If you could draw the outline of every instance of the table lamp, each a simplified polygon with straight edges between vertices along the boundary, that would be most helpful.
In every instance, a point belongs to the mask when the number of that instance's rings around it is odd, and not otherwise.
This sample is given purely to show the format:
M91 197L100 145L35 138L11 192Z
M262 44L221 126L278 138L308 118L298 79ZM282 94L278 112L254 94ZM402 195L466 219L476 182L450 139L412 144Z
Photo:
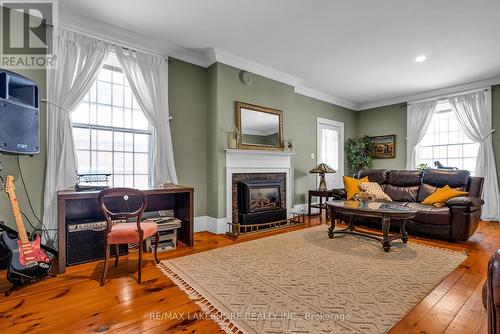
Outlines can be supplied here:
M335 173L336 171L325 163L321 163L319 164L309 171L309 173L314 174L319 174L320 178L320 181L318 190L322 191L326 191L327 187L325 179L325 173Z

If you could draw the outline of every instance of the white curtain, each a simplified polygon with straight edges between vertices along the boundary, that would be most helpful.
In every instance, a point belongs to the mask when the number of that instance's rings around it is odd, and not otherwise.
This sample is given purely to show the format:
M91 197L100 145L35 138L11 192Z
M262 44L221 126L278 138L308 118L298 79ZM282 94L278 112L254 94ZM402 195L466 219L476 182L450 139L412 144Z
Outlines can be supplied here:
M484 177L483 197L485 202L482 212L482 219L500 221L500 199L495 159L492 141L492 111L490 90L486 90L449 98L449 101L459 121L467 136L475 142L480 144L478 155L476 161L476 175Z
M153 158L152 175L153 185L156 186L162 183L167 182L178 183L176 174L171 136L168 97L168 64L167 60L159 57L125 49L117 46L115 48L118 59L129 82L134 95L153 128L153 150L152 154Z
M428 101L417 103L408 104L407 115L407 156L406 169L417 169L417 146L423 138L428 128L431 121L437 105L437 99L432 101Z
M77 107L96 79L99 71L108 55L111 45L86 36L59 28L58 36L57 67L47 71L47 151L46 174L44 197L44 212L43 221L48 231L44 236L45 242L49 245L56 247L58 221L57 206L57 191L73 187L76 182L77 164L74 150L72 128L70 116L72 111Z

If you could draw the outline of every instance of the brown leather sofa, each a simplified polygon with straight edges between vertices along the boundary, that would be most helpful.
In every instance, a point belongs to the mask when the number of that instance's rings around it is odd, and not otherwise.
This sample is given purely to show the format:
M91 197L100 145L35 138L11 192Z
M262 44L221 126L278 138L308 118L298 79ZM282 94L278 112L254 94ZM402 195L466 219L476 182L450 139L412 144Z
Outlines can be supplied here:
M488 334L500 334L500 248L491 257L488 266L488 271L485 283L483 289L483 302L488 314Z
M358 179L367 176L370 182L377 182L390 197L395 202L418 210L417 215L407 223L407 232L416 235L422 235L445 240L466 241L476 230L480 221L481 207L484 203L481 196L484 179L480 177L471 177L469 171L463 170L450 170L430 169L424 172L419 170L394 170L379 169L375 170L363 170L358 175ZM446 185L469 192L468 197L458 197L450 199L445 206L440 208L421 204L424 199L438 188ZM380 224L376 220L368 218L354 216L354 223ZM345 199L345 189L333 189L334 199ZM339 217L343 219L348 217Z
M488 334L500 334L500 249L495 252L495 253L489 260L487 276L487 280L485 286L486 290L483 295L486 299L486 305L488 317Z

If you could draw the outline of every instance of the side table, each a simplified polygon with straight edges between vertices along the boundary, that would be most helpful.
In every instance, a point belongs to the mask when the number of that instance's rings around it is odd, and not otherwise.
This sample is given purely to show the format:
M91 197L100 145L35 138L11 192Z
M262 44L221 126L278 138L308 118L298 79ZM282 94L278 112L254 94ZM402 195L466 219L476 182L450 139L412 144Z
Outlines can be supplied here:
M308 216L311 216L311 209L314 208L320 209L319 210L320 219L322 219L322 210L326 210L326 200L327 202L330 197L333 197L333 190L324 190L326 191L318 190L309 190L308 195ZM312 201L312 196L320 198L319 199L319 204L313 204ZM323 202L323 198L325 198L325 202Z

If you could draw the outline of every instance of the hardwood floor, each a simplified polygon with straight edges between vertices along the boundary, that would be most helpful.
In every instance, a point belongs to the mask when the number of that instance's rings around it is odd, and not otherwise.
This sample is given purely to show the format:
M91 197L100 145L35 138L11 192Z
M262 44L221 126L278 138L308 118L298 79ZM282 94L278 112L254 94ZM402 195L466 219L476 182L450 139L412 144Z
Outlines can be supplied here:
M7 297L0 296L0 333L91 333L101 332L114 333L174 333L183 331L189 333L217 333L221 332L215 323L203 317L198 306L183 292L156 268L151 254L146 255L143 270L143 285L136 284L136 255L121 258L118 267L110 267L105 287L98 286L103 265L102 261L69 267L66 273L23 288ZM481 290L484 282L488 259L496 248L500 248L500 223L481 222L479 229L467 243L451 243L412 237L411 241L438 247L466 251L471 255L445 279L404 318L389 333L425 333L429 334L446 333L487 333L486 314L481 302ZM180 245L175 251L160 254L161 259L177 257L280 233L316 225L320 223L318 219L311 219L305 227L295 227L243 237L235 241L223 236L204 232L196 233L194 248ZM9 288L4 272L0 272L0 293ZM173 315L168 319L157 319L162 313Z

